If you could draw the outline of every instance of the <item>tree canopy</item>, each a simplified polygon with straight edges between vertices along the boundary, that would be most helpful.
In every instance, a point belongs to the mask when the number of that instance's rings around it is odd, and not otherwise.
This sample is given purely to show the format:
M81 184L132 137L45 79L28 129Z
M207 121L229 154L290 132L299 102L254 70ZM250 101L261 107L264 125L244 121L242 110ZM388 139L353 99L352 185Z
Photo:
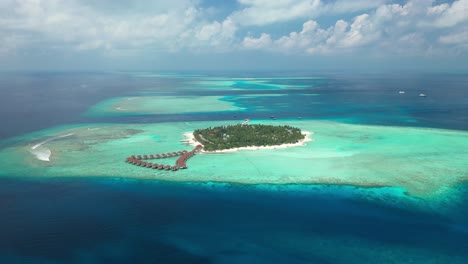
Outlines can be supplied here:
M269 146L293 143L297 143L299 140L304 139L304 136L299 128L292 127L287 125L279 126L256 124L239 124L234 125L211 127L203 129L198 129L194 131L193 135L197 141L204 145L204 149L208 151L219 150L242 147L255 146Z

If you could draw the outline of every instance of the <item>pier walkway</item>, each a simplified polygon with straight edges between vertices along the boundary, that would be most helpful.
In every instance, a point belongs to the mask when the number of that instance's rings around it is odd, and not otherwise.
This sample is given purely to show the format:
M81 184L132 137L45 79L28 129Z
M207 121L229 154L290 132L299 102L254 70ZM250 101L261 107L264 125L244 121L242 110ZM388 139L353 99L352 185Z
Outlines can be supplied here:
M204 147L201 145L197 145L192 151L188 152L186 150L175 152L164 153L160 154L140 155L134 155L127 157L125 161L130 164L138 166L152 169L177 171L179 169L187 169L186 161L193 156ZM174 166L155 163L144 161L146 160L161 159L166 158L175 157L180 156L176 161Z

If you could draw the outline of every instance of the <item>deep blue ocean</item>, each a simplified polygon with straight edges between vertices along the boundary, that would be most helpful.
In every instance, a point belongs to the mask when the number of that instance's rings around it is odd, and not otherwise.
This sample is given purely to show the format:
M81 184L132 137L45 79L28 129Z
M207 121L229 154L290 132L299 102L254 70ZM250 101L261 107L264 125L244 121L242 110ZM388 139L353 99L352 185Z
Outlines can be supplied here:
M119 178L52 178L10 177L2 173L0 164L0 263L277 263L468 263L468 186L462 184L457 188L458 198L452 203L447 200L446 210L424 210L424 205L430 206L432 201L421 201L422 206L414 207L400 202L392 194L395 190L385 188L372 190L349 186L247 186L227 184L203 184L177 183ZM299 85L302 89L282 89L272 91L268 85L251 86L241 83L232 90L186 88L191 79L164 77L142 77L134 74L118 73L0 73L0 148L17 142L11 139L16 136L58 125L97 122L134 123L255 118L267 119L273 116L277 119L320 119L359 124L428 127L468 131L468 75L454 74L414 74L278 73L227 73L214 75L243 77L300 76L320 76L320 79L274 79L271 84ZM150 115L96 118L82 114L91 106L107 98L134 95L138 91L166 95L223 95L226 100L248 109L237 113ZM284 96L257 96L274 92ZM400 89L414 96L400 96ZM305 94L317 94L312 102ZM414 95L426 93L425 99ZM379 199L378 192L386 195Z

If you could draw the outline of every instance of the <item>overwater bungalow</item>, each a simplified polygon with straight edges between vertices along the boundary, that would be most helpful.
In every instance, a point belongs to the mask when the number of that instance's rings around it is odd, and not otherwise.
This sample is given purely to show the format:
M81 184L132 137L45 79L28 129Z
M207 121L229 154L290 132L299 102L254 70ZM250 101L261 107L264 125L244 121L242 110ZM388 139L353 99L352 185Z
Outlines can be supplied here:
M163 170L169 170L176 171L180 169L187 169L186 162L188 159L196 154L196 152L200 151L203 147L202 145L198 145L191 151L183 150L181 151L164 153L160 154L140 155L135 156L135 155L126 158L125 161L131 164L142 167ZM176 160L176 164L174 166L154 163L143 161L149 159L156 159L170 157L174 157L177 156L181 156Z

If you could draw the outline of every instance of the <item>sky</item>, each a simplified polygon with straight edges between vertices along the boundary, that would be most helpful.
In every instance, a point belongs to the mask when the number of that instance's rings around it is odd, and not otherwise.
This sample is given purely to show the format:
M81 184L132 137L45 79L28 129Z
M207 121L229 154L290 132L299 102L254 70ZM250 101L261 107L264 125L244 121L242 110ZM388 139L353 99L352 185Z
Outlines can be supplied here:
M407 70L468 71L468 0L249 0L4 0L0 0L0 71L35 70L158 70L162 71L193 70L355 70Z

